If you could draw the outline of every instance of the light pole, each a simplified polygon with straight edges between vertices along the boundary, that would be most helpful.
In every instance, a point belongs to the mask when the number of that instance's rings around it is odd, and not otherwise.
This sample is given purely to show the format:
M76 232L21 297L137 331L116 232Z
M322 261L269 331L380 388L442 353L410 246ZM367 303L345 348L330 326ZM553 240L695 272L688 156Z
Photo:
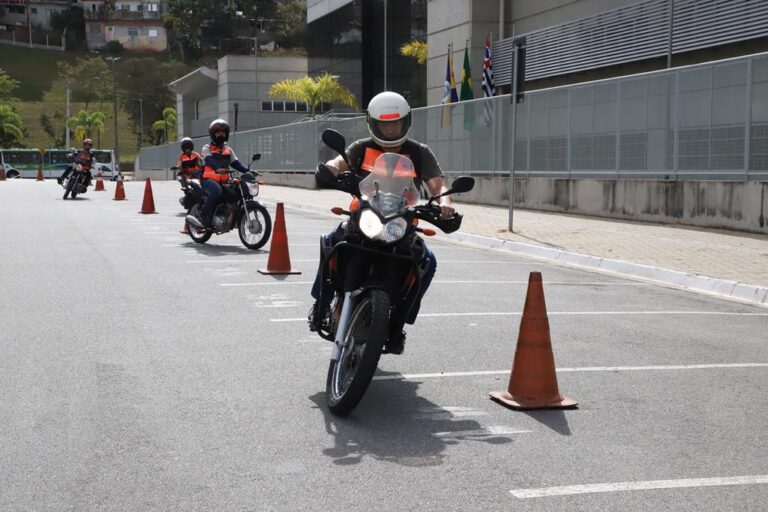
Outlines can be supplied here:
M118 57L107 57L106 60L110 62L110 65L113 83L113 106L114 128L114 151L117 168L119 171L119 152L118 131L117 108L116 81L114 65L116 61L121 59Z
M138 100L140 107L140 121L139 134L140 146L139 150L143 145L143 98L138 98Z

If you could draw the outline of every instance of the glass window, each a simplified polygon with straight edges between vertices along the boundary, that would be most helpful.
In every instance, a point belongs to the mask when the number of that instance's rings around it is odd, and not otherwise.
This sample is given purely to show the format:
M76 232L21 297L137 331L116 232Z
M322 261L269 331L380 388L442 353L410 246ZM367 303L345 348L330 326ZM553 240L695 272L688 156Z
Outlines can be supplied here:
M277 112L281 112L284 111L284 102L280 101L277 101L273 102L273 110Z
M96 162L107 164L112 162L112 156L110 151L103 151L95 150L93 152Z
M285 111L289 112L293 112L296 111L296 103L292 101L289 101L285 102Z
M262 101L261 104L261 110L264 111L272 111L273 109L273 102L271 101Z
M131 36L138 36L138 29L136 28L128 28L128 35Z
M37 14L37 8L33 7L31 9L31 14Z
M45 153L45 159L48 163L53 164L67 163L67 156L69 152L65 150L53 150Z
M123 11L129 11L131 10L129 4L121 4L120 6L120 10Z
M149 3L148 6L148 11L153 12L158 12L159 10L159 4L155 3Z
M300 112L306 112L308 111L307 104L303 102L296 102L296 110Z
M158 30L156 29L149 29L148 31L148 35L150 38L154 38L158 37Z
M143 4L138 4L137 6L137 10L139 11L143 11Z

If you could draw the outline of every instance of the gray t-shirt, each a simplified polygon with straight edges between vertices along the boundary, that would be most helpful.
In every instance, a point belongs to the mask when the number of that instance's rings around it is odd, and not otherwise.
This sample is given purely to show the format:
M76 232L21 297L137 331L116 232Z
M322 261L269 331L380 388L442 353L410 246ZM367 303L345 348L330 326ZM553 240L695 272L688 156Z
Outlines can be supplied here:
M434 154L428 146L420 143L412 139L408 139L397 153L409 155L414 162L415 166L421 166L415 170L424 182L436 177L440 177L444 175ZM350 144L346 150L347 157L352 164L355 165L363 160L364 154L366 147L372 147L377 150L381 149L369 138L357 140ZM418 156L410 155L409 151L418 151Z

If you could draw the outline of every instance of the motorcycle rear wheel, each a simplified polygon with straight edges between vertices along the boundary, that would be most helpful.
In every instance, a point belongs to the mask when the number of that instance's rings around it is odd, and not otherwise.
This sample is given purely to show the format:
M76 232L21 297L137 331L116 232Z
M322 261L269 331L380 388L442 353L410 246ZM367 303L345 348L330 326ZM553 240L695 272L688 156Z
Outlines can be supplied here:
M188 227L189 236L194 242L202 244L207 242L211 237L213 233L211 231L200 228L195 227L190 224ZM198 217L198 213L201 207L200 204L196 204L189 210L188 214Z
M352 313L344 339L348 345L342 349L338 362L331 361L328 371L326 386L326 401L331 413L341 416L348 414L357 406L367 389L375 373L388 332L390 301L389 294L380 289L371 289L360 301Z
M252 250L257 250L266 244L271 234L272 224L270 214L264 206L258 203L247 204L248 216L244 215L240 217L238 228L238 234L244 246Z

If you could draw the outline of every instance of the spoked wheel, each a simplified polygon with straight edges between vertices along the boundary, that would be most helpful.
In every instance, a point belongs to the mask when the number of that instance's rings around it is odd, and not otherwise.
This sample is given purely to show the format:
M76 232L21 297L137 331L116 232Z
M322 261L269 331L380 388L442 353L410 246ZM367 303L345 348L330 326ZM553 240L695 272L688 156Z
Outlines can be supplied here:
M326 392L326 400L331 412L337 415L346 415L354 409L362 398L374 375L387 336L389 320L390 297L384 290L372 289L359 302L352 314L344 338L346 346L343 348L338 362L331 362L327 375Z
M199 228L190 224L188 227L189 236L194 242L202 244L208 241L212 237L212 232L202 228ZM198 217L198 214L201 207L198 203L189 210L188 214Z
M71 192L73 191L73 180L69 179L68 178L67 183L63 197L64 200L66 200ZM75 197L74 193L73 195L73 199Z
M271 218L266 208L260 204L256 203L247 205L248 214L240 217L238 231L241 241L245 247L253 250L257 250L266 244L271 234L272 225Z

